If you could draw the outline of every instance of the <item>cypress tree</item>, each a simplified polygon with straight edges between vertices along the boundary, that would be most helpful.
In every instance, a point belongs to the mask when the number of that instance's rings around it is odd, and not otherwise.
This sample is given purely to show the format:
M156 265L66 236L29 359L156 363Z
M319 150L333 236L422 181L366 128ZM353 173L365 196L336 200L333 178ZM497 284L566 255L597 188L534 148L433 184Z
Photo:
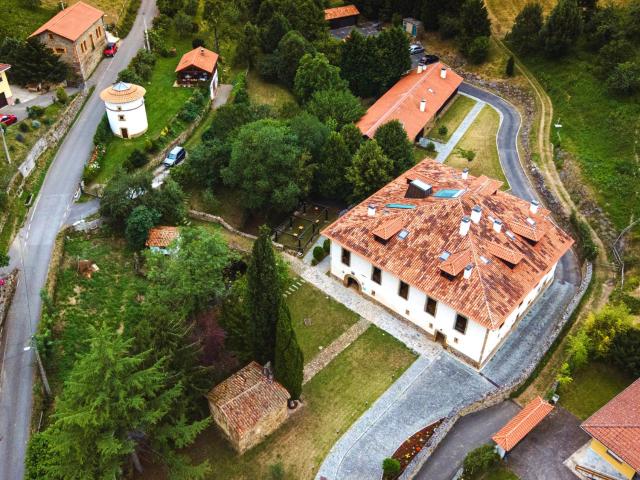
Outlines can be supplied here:
M507 62L506 67L506 75L510 77L514 76L515 70L515 64L514 57L510 56Z
M282 302L277 323L275 362L275 377L288 391L292 400L298 400L302 390L304 358L296 337L295 331L293 330L290 312L286 304Z
M326 198L337 199L344 199L348 194L350 186L345 177L347 169L351 163L352 156L341 134L337 132L331 132L325 145L321 161L316 172L315 182L315 190L321 195Z
M254 330L254 357L259 363L264 364L275 359L276 327L282 301L282 294L278 275L275 254L271 243L268 226L261 226L258 239L254 242L251 260L248 267L247 274L248 297L247 301L249 318L253 320Z

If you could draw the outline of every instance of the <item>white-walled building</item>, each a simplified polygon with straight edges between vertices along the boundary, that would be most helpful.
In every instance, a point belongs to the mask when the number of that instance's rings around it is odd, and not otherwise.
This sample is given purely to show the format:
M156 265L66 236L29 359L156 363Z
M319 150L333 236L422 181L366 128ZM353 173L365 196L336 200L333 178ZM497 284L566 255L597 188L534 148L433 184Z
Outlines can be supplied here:
M133 138L141 135L145 133L148 127L144 96L146 91L143 87L133 84L126 83L120 81L102 91L99 97L104 101L108 119L112 132L117 136L123 138Z
M530 203L499 190L503 183L484 176L476 177L430 160L425 160L387 185L325 229L323 234L331 239L331 274L419 327L432 338L476 367L483 366L501 344L513 327L553 278L558 261L572 246L573 240L554 223L549 213L534 200Z

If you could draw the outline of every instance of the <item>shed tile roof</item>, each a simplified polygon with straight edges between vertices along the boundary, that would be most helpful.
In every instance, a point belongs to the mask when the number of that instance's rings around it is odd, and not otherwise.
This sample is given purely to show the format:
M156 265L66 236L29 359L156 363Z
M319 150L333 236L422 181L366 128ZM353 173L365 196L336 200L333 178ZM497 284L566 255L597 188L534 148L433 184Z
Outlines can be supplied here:
M640 472L640 379L638 379L585 421L581 426L584 431L603 444L621 458L636 471Z
M9 64L0 63L0 73L10 69L11 67L11 65Z
M359 15L360 13L358 9L355 5L349 5L345 6L325 9L324 11L325 15L325 21L333 20L341 18Z
M483 176L475 177L469 175L465 181L458 170L431 160L424 160L365 200L322 231L324 235L375 265L487 328L497 329L573 244L573 240L554 223L549 211L540 207L536 214L530 213L530 203L497 189L502 183ZM525 224L528 217L533 217L538 227L546 232L538 242L532 242L526 236L512 233L512 225L519 222ZM418 177L433 186L433 194L423 198L406 198L409 182ZM375 239L377 232L387 229L388 225L407 230L409 234L404 240L390 235L388 242L383 243ZM460 236L460 224L463 216L469 216L476 204L483 209L479 223L470 222L468 234ZM460 190L464 192L455 198L439 198L435 195L441 190ZM416 207L411 209L392 209L391 205L408 201ZM469 264L473 265L472 275L467 279L458 274ZM493 219L503 221L502 232L496 232L493 227ZM375 217L368 216L368 205L377 205ZM445 251L451 255L445 260L438 258ZM444 277L443 272L454 278Z
M46 31L59 35L74 42L97 21L104 16L104 12L94 7L83 2L79 1L61 11L30 35L30 37L36 36Z
M203 47L198 47L184 54L175 70L176 73L191 67L195 67L206 72L213 73L215 69L219 56L218 54Z
M220 409L226 418L228 426L231 430L241 435L255 427L263 417L282 408L288 401L289 395L286 389L274 380L270 380L263 374L262 367L255 360L213 388L207 396L208 400Z
M419 74L415 69L403 77L370 107L357 124L363 134L371 138L380 126L392 120L399 120L404 127L410 139L414 139L426 125L431 121L446 102L455 92L464 79L441 62L436 63L426 66L426 70ZM420 103L422 99L426 100L426 108L424 112L420 112ZM442 68L447 68L446 78L442 80L440 73Z
M179 234L178 228L173 226L161 226L150 229L146 243L146 247L154 247L165 248L169 246L174 240L178 238Z
M513 448L530 432L555 408L538 396L528 404L500 430L491 438L507 452Z

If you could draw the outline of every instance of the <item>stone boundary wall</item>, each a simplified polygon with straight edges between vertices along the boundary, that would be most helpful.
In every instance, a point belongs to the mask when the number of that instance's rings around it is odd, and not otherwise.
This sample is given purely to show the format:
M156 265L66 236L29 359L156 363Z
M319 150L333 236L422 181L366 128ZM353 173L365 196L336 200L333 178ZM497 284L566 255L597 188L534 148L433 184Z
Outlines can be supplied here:
M532 363L523 370L520 375L501 387L486 394L474 403L453 410L450 414L436 430L427 444L414 458L399 478L403 480L411 480L416 476L440 443L461 417L493 406L505 400L525 382L534 371L540 361L556 339L572 315L582 299L591 281L593 273L593 267L591 263L587 262L584 275L578 290L571 301L567 306L560 320L551 333L545 340L542 348Z
M5 277L0 277L5 281L5 285L0 287L0 328L3 324L9 309L14 294L16 289L18 279L17 277L18 273L18 269L15 269Z

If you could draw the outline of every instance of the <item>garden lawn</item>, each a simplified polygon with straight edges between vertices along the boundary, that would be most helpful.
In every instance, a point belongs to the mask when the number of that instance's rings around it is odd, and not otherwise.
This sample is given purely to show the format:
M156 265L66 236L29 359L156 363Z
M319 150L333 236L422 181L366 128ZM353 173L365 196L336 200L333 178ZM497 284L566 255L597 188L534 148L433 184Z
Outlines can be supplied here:
M593 361L573 374L573 381L559 388L560 404L583 421L607 403L625 388L633 382L634 378L610 365Z
M211 427L199 437L189 451L196 460L209 459L214 470L209 479L268 479L270 467L279 463L284 468L285 478L301 480L314 478L319 466L331 447L350 426L402 373L417 357L397 340L372 325L368 330L311 380L303 389L303 405L284 425L261 444L239 457L215 428ZM142 478L163 478L161 473L153 468L147 468Z
M560 61L553 61L540 57L523 59L542 84L552 100L554 109L554 122L561 124L560 139L561 147L573 154L581 168L583 177L591 187L599 203L609 215L618 229L624 228L633 214L640 210L640 191L633 163L634 153L634 141L637 137L638 121L640 117L640 94L630 97L619 97L607 91L603 81L593 75L593 52L580 50L568 55ZM552 141L558 143L558 135L552 125Z
M506 467L498 466L480 477L479 480L519 480L519 477L512 472Z
M469 97L459 94L457 94L453 102L445 112L443 116L437 119L432 129L428 132L427 137L441 142L447 142L459 126L469 112L477 102ZM444 125L448 130L446 135L442 135L437 131Z
M235 228L242 229L246 223L247 217L245 210L241 203L241 198L231 188L221 187L215 190L214 195L215 201L207 203L203 190L194 189L188 190L189 202L189 208L221 217L228 223Z
M508 183L500 164L496 141L496 137L499 126L499 114L491 107L486 105L480 112L474 122L469 128L458 144L456 148L461 148L467 150L473 150L476 154L474 160L470 162L457 154L455 149L445 162L451 166L461 169L466 167L470 169L471 174L476 176L483 175L505 182L502 189L509 189Z
M96 178L94 183L106 183L121 166L134 149L144 149L146 141L158 137L165 128L171 122L173 126L174 134L168 136L171 140L187 127L185 123L173 118L179 111L192 94L193 90L189 88L172 87L175 81L175 69L182 54L192 49L190 39L181 39L174 42L169 41L169 45L176 46L178 56L166 58L158 56L150 82L145 82L142 86L146 89L145 102L148 123L149 127L145 135L132 139L122 139L114 136L107 145L107 149L100 172Z
M299 288L287 297L287 303L289 307L298 341L303 352L305 364L310 361L321 351L321 347L325 348L350 327L358 321L359 316L340 303L330 298L311 284L304 282ZM305 325L304 319L309 319L309 325Z
M250 252L253 245L253 240L236 234L224 228L219 224L192 219L188 220L190 225L197 227L202 227L212 232L216 232L222 236L229 246L230 248L244 252Z
M267 82L260 77L256 71L250 70L247 76L247 84L250 100L258 104L265 104L273 106L277 108L281 107L288 102L295 102L293 95L287 88L281 85Z

